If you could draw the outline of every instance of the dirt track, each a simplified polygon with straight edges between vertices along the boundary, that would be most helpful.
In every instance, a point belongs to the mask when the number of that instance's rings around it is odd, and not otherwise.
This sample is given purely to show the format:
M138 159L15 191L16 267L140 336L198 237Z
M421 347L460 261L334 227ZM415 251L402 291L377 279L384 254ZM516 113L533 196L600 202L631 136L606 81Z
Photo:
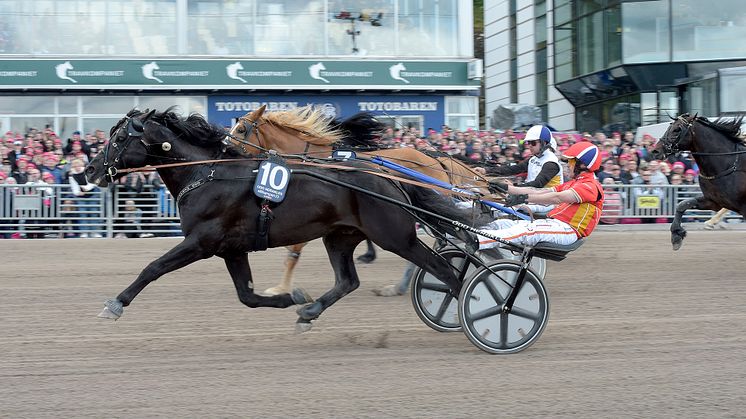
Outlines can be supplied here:
M549 326L535 345L522 353L505 356L488 355L475 348L462 333L437 333L422 324L411 308L409 297L383 298L374 296L369 290L398 280L405 263L391 254L380 254L375 264L359 266L362 287L329 309L306 335L294 335L295 309L249 309L240 304L221 260L212 258L166 276L146 289L115 323L95 317L105 300L124 290L146 264L176 243L178 239L82 240L1 240L4 267L0 275L0 417L319 417L742 417L746 412L746 268L744 231L709 232L692 231L680 252L672 253L667 232L599 232L563 263L550 262L547 283L552 304ZM305 248L296 280L316 297L332 284L332 274L320 241ZM251 257L257 290L275 284L285 251L275 249Z

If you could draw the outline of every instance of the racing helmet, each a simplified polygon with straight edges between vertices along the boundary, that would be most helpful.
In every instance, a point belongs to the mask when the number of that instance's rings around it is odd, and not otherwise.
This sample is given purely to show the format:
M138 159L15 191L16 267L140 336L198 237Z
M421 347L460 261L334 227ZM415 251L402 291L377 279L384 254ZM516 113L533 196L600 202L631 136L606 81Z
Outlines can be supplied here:
M549 146L556 150L557 148L557 144L553 137L551 132L549 128L545 126L541 125L534 125L527 131L523 141L530 141L539 140L541 143L541 150L542 152Z
M600 152L597 146L589 142L583 141L574 144L563 152L562 157L567 159L574 158L581 162L587 167L589 171L594 172L600 168L601 162Z

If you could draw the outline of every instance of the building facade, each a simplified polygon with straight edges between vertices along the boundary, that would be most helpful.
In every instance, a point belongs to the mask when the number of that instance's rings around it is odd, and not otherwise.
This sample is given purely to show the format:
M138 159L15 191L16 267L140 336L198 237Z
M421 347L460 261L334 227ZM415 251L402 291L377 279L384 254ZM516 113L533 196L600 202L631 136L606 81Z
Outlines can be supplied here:
M365 2L357 0L94 0L83 2L71 0L0 0L0 133L9 130L22 132L31 127L51 126L64 139L77 130L88 132L97 128L108 129L132 107L164 109L177 104L183 114L197 112L225 125L265 103L273 111L311 104L323 107L333 117L346 117L361 111L373 112L393 126L412 126L424 130L445 124L460 129L478 126L478 98L481 75L473 54L473 15L471 1L374 0Z
M486 117L499 105L517 103L535 105L542 109L544 120L557 129L585 131L620 131L670 120L669 116L684 112L697 112L701 115L715 116L746 111L746 104L741 99L746 93L746 42L746 14L742 0L720 0L708 2L697 0L497 0L485 3L485 59Z

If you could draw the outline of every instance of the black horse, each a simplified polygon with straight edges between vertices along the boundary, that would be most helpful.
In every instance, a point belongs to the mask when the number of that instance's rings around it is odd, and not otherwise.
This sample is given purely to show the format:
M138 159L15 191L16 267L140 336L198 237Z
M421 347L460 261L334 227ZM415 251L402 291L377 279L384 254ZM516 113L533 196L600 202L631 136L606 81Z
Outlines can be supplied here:
M659 160L686 150L690 150L699 168L699 182L703 195L683 201L677 205L675 216L671 226L671 240L674 250L679 250L686 235L686 231L680 223L685 210L696 209L717 211L724 207L746 216L746 158L741 157L746 151L743 139L739 136L743 115L733 118L719 118L714 121L694 115L684 114L674 119L665 133L652 150L653 157Z
M311 322L336 301L360 286L353 260L353 249L367 237L379 246L414 263L449 285L453 295L457 295L460 285L449 264L418 239L413 215L398 205L315 178L309 174L291 174L284 200L271 209L254 194L253 186L260 159L233 158L223 144L226 133L221 127L213 126L196 114L183 119L169 109L163 113L131 111L111 129L111 141L89 164L85 173L92 182L103 186L113 181L127 168L166 165L157 169L165 184L178 202L184 240L145 268L133 283L114 299L108 301L101 316L116 319L146 285L167 273L181 268L198 260L216 256L223 258L234 284L240 301L250 307L287 307L294 304L306 304L298 310L297 328L301 331L310 330ZM291 293L268 297L255 294L247 252L308 241L322 237L335 273L335 286L314 302L304 291L295 288ZM286 161L287 166L342 181L399 201L412 203L455 220L469 224L471 214L457 209L445 199L430 190L388 180L350 164L352 170L308 168ZM274 219L259 218L269 210ZM261 227L271 221L268 233ZM452 230L452 234L460 235L463 231ZM216 159L231 160L204 163Z

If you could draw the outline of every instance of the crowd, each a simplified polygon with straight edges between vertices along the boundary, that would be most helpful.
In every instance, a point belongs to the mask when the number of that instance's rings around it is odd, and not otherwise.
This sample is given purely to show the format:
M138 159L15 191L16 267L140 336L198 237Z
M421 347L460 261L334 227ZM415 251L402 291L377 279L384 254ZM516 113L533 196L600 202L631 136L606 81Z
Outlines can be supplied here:
M631 130L623 133L615 132L609 137L602 132L580 134L556 132L553 135L558 147L555 151L560 154L578 141L589 141L598 146L601 152L602 164L601 170L596 174L602 183L629 184L697 184L698 167L692 157L686 151L677 157L672 157L665 161L653 160L649 150L656 140L651 134L644 134L639 142L635 140L635 135ZM523 143L525 132L506 130L502 132L468 130L459 132L443 125L440 131L429 129L426 133L420 134L417 129L397 129L389 128L383 136L384 143L392 147L411 147L419 149L432 149L441 151L473 164L492 165L514 164L530 157L530 150ZM651 176L648 180L644 176Z
M54 190L48 185L67 185L70 190L60 197L60 205L65 214L74 214L81 219L75 221L77 233L64 234L63 237L102 238L101 229L91 225L96 214L100 212L101 204L97 186L88 182L84 172L86 165L108 141L105 131L98 129L83 136L80 131L73 132L72 137L64 141L49 127L42 130L31 128L26 133L6 132L0 142L0 154L2 161L0 167L0 184L15 184L21 186L32 186L44 196L52 196ZM149 175L134 173L119 179L123 191L130 192L130 197L140 193L147 183L159 188L164 188L156 172ZM127 202L120 210L130 225L135 214L141 214L143 210L134 208ZM25 234L17 232L9 235L0 234L14 238L23 238ZM143 237L153 237L152 233L142 232L137 235ZM119 237L134 237L129 232L115 235ZM9 189L4 189L6 193L14 192Z

